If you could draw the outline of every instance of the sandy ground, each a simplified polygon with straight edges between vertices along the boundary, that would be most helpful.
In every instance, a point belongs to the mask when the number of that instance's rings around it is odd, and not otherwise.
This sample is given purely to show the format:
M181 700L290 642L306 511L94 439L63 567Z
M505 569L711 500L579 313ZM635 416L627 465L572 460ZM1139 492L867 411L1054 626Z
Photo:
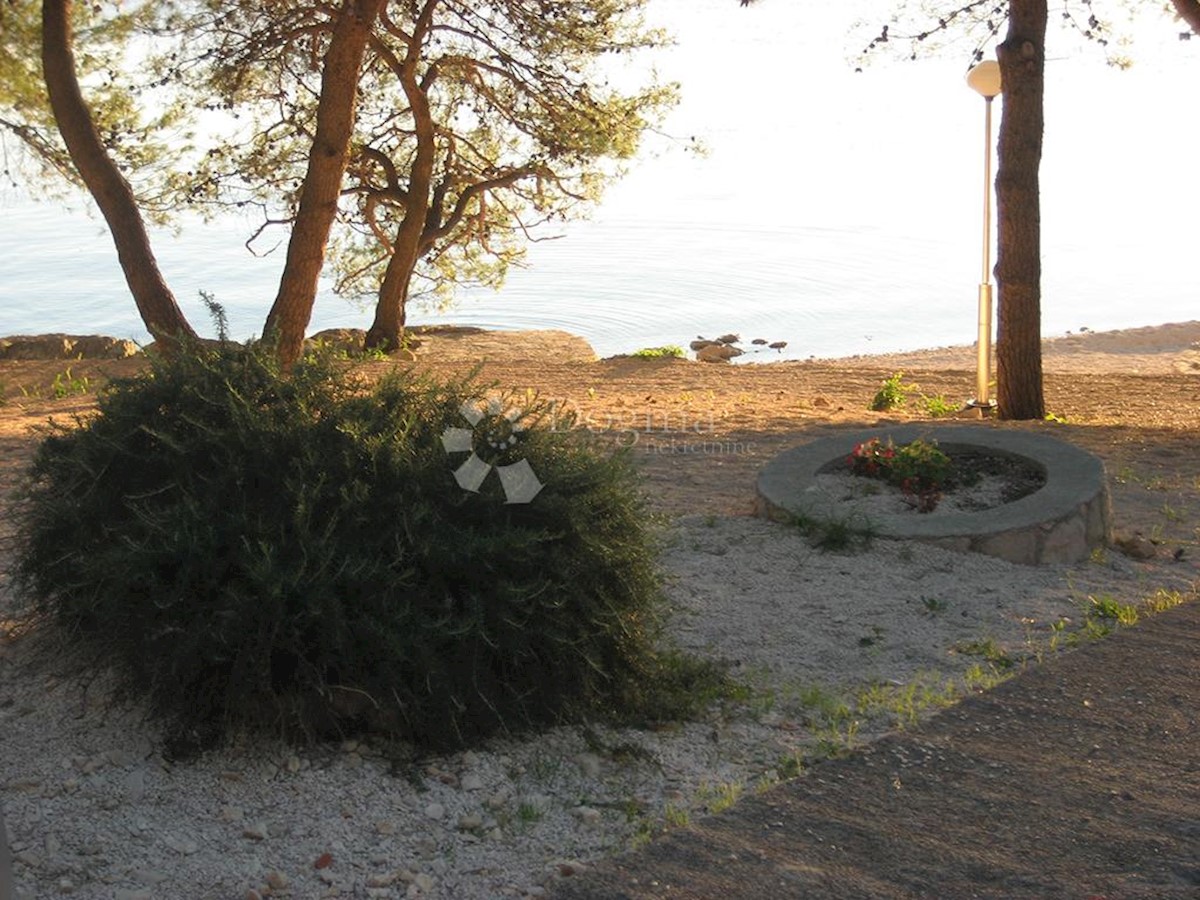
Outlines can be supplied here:
M778 451L818 436L894 420L929 421L926 397L957 403L973 391L972 349L954 348L888 357L723 366L682 361L596 360L584 341L558 332L425 335L414 366L438 376L458 375L478 364L480 392L538 393L574 414L598 441L628 447L642 472L650 507L669 516L669 545L663 559L675 613L672 634L684 646L726 661L755 691L750 703L668 733L560 730L429 763L421 787L381 776L387 765L362 748L230 750L186 766L164 766L154 746L154 730L129 713L114 717L69 684L19 681L23 641L0 639L0 792L18 855L18 878L32 896L57 896L64 878L78 896L234 896L284 873L298 896L538 896L543 885L681 816L712 808L716 799L778 776L781 762L830 739L812 716L813 691L852 705L837 741L865 740L907 721L887 696L967 690L998 656L1015 663L1043 655L1081 628L1097 597L1135 604L1169 591L1190 595L1200 575L1200 456L1194 450L1200 423L1199 323L1059 338L1046 344L1046 397L1056 422L997 423L995 427L1039 430L1087 448L1106 461L1118 530L1152 555L1137 559L1112 548L1079 565L1031 568L905 542L877 542L861 553L816 552L795 530L751 517L756 471ZM0 362L7 404L0 411L0 480L11 487L30 456L36 423L87 411L102 378L135 369L137 362L72 364L71 379L89 378L89 393L54 397L63 362ZM882 379L901 369L914 388L904 409L882 415L866 409ZM311 862L336 845L338 878L317 880ZM245 837L261 823L273 839ZM518 810L537 809L518 828ZM480 827L459 827L478 814Z

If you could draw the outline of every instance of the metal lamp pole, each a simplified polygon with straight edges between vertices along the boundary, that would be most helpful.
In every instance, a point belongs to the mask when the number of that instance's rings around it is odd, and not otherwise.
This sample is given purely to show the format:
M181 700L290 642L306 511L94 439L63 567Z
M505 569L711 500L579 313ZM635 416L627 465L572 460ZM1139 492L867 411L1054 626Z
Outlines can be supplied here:
M969 405L986 410L994 408L995 402L989 399L990 385L990 366L992 326L992 291L990 265L991 235L991 132L991 115L993 98L1001 93L1001 74L998 62L988 59L970 69L966 77L968 85L985 99L985 132L982 270L978 293L977 389L975 398Z

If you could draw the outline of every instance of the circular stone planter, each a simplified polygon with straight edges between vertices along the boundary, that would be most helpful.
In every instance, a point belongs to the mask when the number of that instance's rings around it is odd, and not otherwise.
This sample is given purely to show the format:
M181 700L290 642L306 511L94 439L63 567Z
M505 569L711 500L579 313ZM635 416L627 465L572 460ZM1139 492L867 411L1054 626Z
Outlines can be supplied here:
M761 470L757 483L757 514L778 520L800 517L821 522L844 522L869 528L877 537L918 540L954 550L979 552L1023 564L1076 562L1087 558L1093 549L1111 540L1111 508L1103 464L1097 457L1067 443L1043 435L981 427L896 425L824 438L780 453ZM836 501L816 487L816 475L849 455L854 445L874 437L903 445L919 438L934 439L945 452L970 452L1018 457L1045 473L1046 483L1040 489L1013 502L976 512L948 512L932 516L914 512L866 517L847 503Z

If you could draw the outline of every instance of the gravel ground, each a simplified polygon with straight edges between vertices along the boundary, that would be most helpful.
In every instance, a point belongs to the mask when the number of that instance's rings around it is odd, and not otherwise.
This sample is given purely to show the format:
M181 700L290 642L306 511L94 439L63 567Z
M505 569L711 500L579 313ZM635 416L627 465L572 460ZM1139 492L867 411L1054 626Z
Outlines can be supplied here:
M704 721L654 732L579 726L493 742L476 751L396 766L382 748L354 741L299 750L257 742L233 747L185 764L169 764L159 753L156 731L136 709L111 707L103 683L66 683L24 666L33 650L28 638L0 641L0 776L20 898L210 899L263 897L450 898L537 897L556 879L573 877L597 859L779 779L795 758L830 740L810 712L815 697L849 696L868 686L926 685L935 691L979 664L986 643L1018 660L1048 646L1052 623L1068 618L1075 627L1091 593L1138 599L1161 587L1187 589L1190 569L1164 561L1136 562L1117 554L1080 566L1034 568L902 542L878 542L864 552L846 555L817 552L785 526L749 518L695 516L677 523L664 564L671 577L675 635L683 646L726 661L755 691L751 699L713 710ZM872 713L864 706L845 722L838 740L868 740L896 724L897 710Z

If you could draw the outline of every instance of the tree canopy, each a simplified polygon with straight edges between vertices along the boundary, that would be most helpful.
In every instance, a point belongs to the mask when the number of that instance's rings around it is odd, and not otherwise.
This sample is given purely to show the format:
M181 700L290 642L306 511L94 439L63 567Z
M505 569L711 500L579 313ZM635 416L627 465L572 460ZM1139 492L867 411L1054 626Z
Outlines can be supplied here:
M376 298L376 316L369 344L390 349L400 344L408 298L415 292L446 300L464 282L496 285L543 225L579 214L595 201L677 99L677 85L660 83L645 66L623 64L623 58L664 45L668 37L643 22L644 0L598 0L584 5L504 0L484 6L466 0L344 0L336 5L292 0L269 4L232 4L219 0L133 5L125 13L100 16L105 29L73 28L87 16L67 0L49 0L43 6L63 13L66 37L42 52L48 79L58 79L60 98L79 94L79 104L58 106L57 131L95 134L86 154L66 150L47 126L52 121L28 49L41 41L27 3L4 7L13 24L14 66L25 63L0 108L25 111L18 124L39 122L47 155L64 172L90 171L82 178L98 201L108 191L96 177L102 155L129 184L137 212L190 207L208 212L249 205L262 210L262 232L278 226L287 232L287 263L263 335L278 341L285 360L297 356L328 249L339 292ZM122 151L137 120L137 94L150 85L164 89L163 117L196 118L208 132L185 164L147 174L150 161ZM90 62L119 49L136 33L138 73L122 84L115 64L95 73ZM117 230L136 238L129 214Z
M338 204L330 258L339 293L375 297L377 316L367 339L372 346L391 348L399 343L408 297L418 293L445 302L464 282L496 286L545 223L564 220L592 204L676 98L676 86L654 82L628 89L613 86L618 58L665 44L665 35L642 24L643 0L601 0L583 5L504 1L483 7L467 0L424 0L418 3L385 3L366 49L346 175ZM241 140L215 144L177 186L181 201L207 209L252 205L263 211L262 229L293 226L315 123L318 73L313 67L330 25L316 4L294 3L249 7L210 2L169 23L174 34L187 37L188 56L161 62L163 76L177 79L194 101L234 110L245 122Z
M159 195L166 170L178 162L191 137L183 130L178 108L161 104L151 110L142 102L136 79L129 79L122 73L139 31L144 28L153 12L153 4L129 2L118 5L72 5L70 15L76 76L86 88L95 126L104 146L141 195L145 210L157 219L167 216ZM5 177L13 183L37 186L36 195L60 195L69 184L82 184L58 131L41 70L42 22L39 2L0 2L0 151L3 155Z

